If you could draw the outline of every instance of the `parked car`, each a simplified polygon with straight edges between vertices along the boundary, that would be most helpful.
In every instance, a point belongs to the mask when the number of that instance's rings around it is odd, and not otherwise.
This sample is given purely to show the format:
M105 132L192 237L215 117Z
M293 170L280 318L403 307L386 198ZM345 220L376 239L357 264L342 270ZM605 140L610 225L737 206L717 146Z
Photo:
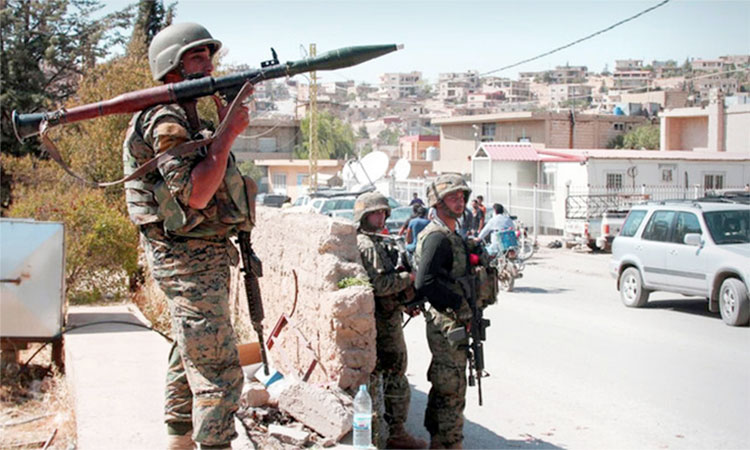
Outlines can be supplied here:
M750 301L747 296L750 289L750 208L741 203L706 201L649 202L632 207L619 234L613 242L610 272L616 279L621 299L627 307L641 307L647 303L650 292L658 290L708 298L708 309L712 312L719 311L724 322L734 326L747 324L750 317Z
M407 220L410 218L413 212L412 207L408 206L401 206L392 208L391 213L386 222L386 227L391 234L396 234Z
M276 207L280 208L286 202L290 201L290 197L286 195L282 194L259 194L256 198L256 203L265 206L272 207Z

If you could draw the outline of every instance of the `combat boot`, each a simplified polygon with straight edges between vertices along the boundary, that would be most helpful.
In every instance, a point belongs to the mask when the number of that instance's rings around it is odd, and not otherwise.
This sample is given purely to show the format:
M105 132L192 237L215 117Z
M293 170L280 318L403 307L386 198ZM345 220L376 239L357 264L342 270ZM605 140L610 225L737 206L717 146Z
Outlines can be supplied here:
M444 444L440 442L436 441L431 441L429 449L462 449L462 442L458 442L447 446Z
M192 439L191 432L183 435L168 435L167 442L167 450L194 450L196 447L194 442Z
M427 448L427 442L411 435L405 430L403 424L394 426L390 430L390 435L386 446L390 449L423 449Z

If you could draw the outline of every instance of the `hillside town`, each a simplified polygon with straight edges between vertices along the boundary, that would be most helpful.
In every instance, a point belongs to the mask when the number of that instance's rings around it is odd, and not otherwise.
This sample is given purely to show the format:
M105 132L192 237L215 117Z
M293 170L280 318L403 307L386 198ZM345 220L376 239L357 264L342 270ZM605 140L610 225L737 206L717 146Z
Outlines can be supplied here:
M750 55L728 55L714 58L695 58L682 62L623 59L597 73L586 66L567 65L540 72L520 72L518 79L482 75L475 70L440 74L437 80L425 79L420 71L382 74L378 85L348 81L323 81L317 86L316 107L350 126L355 135L355 153L319 163L320 179L325 180L341 172L346 158L360 158L373 150L388 153L392 168L397 160L406 158L411 164L410 179L452 171L471 174L471 159L480 144L491 142L515 142L548 149L622 149L709 152L730 155L750 156ZM246 132L232 149L241 161L252 160L263 172L260 191L287 195L294 199L310 190L308 164L297 157L294 150L304 144L300 126L310 107L310 87L303 78L263 83L256 89L253 118ZM652 124L650 147L642 144L638 147L622 145L625 134ZM748 179L740 177L707 184L702 180L687 180L690 186L698 184L711 188L745 185ZM671 174L662 179L645 180L637 184L666 184L679 182ZM550 179L525 180L529 184L550 185Z

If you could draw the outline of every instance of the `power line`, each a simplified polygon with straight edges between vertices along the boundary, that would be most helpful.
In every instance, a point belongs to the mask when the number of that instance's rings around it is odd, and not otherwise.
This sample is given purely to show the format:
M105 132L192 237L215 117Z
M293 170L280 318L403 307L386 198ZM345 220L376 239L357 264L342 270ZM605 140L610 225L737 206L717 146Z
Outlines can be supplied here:
M591 34L560 47L554 49L531 58L525 59L516 63L509 65L487 72L480 74L480 76L484 76L518 66L541 58L555 53L606 32L618 26L628 22L634 19L658 8L666 4L672 0L665 0L660 3L644 10L632 16L622 20L608 27Z

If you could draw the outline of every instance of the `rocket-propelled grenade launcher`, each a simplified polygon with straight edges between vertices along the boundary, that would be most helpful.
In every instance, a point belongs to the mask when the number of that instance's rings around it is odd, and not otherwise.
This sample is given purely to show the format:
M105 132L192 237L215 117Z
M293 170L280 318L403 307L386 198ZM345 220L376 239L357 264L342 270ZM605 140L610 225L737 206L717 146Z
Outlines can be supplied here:
M112 99L99 102L51 112L20 114L14 111L12 117L14 131L19 141L39 133L39 126L44 120L51 127L113 114L134 113L155 105L183 102L219 93L230 103L245 83L256 84L265 80L292 76L297 74L314 71L333 70L350 67L395 51L403 47L394 44L384 45L356 46L342 48L324 53L316 57L283 63L279 62L272 48L273 59L262 63L260 69L253 69L220 77L205 77L173 83L122 94Z

